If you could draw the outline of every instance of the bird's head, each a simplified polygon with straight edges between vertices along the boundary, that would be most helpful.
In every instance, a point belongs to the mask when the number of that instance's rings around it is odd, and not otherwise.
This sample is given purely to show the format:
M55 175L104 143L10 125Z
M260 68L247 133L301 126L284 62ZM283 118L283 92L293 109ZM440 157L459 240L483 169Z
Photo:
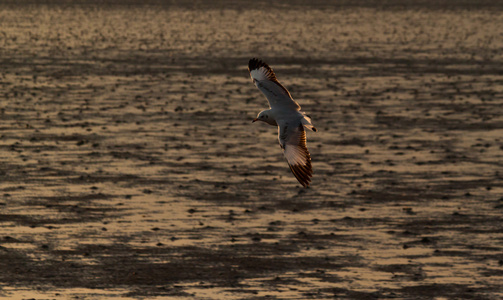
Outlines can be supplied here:
M271 110L266 110L261 112L257 115L257 117L251 122L261 121L265 122L271 125L277 126L277 124L274 118L271 116L270 111Z

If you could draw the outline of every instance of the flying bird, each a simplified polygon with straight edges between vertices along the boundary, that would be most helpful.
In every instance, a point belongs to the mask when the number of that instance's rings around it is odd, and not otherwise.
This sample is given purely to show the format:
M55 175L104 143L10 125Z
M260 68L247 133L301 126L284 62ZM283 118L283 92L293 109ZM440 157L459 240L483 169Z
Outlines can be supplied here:
M248 67L249 72L254 84L266 97L269 103L270 109L261 111L252 122L262 121L270 125L278 127L278 135L279 143L282 149L291 171L302 186L307 187L309 186L313 172L311 162L311 157L306 144L306 135L305 128L309 129L316 132L318 130L311 124L311 118L301 111L301 107L292 97L289 92L277 79L273 69L264 62L256 58L252 58L249 62Z

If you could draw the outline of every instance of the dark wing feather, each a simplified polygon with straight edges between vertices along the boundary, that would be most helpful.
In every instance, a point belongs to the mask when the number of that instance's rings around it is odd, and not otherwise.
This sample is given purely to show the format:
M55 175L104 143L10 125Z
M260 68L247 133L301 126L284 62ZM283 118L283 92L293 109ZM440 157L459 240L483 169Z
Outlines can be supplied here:
M310 154L307 148L306 137L306 133L302 124L298 124L298 126L291 127L287 124L281 124L284 126L280 126L279 140L290 168L292 172L299 182L305 187L309 186L313 172L312 167Z
M254 58L249 61L248 69L251 77L254 83L261 92L266 96L271 108L277 107L294 109L295 110L300 110L300 105L295 101L293 99L288 91L277 79L273 69L264 62L255 58Z

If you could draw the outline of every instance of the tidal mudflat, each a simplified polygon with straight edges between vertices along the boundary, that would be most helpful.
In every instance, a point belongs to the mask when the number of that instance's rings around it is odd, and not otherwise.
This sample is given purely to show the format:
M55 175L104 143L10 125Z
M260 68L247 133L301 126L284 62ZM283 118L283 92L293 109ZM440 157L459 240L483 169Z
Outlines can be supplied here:
M328 7L313 5L225 6L223 1L198 7L170 5L4 5L0 11L0 119L0 296L7 298L64 299L156 298L197 299L388 299L501 299L503 290L503 16L497 8L413 8ZM246 68L250 57L262 58L275 68L277 77L312 117L319 132L307 134L315 172L311 188L303 189L290 172L277 144L277 131L270 126L250 122L268 103L251 82Z

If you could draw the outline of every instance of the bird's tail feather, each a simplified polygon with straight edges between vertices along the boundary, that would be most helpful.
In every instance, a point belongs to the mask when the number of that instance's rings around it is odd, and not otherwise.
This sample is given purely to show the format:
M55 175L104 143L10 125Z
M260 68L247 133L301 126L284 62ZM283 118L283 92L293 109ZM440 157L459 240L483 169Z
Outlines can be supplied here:
M315 132L317 132L317 129L312 125L311 118L308 116L306 115L305 114L301 120L302 125L306 128L311 130Z

